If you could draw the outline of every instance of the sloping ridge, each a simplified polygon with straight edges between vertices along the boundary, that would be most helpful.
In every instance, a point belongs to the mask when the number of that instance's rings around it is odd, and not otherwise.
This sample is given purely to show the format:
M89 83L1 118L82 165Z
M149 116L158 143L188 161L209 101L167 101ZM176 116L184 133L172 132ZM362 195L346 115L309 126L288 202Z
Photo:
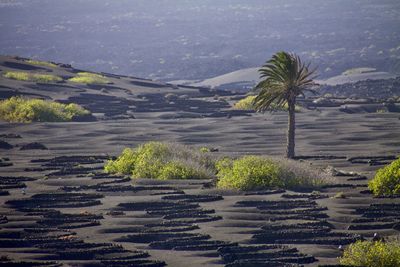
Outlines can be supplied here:
M254 86L260 79L258 69L258 67L252 67L254 68L249 68L237 70L229 73L214 77L190 84L190 85L195 86L199 86L204 87L225 89L225 87L229 87L233 89L243 89ZM389 79L397 77L395 75L387 72L379 71L373 68L354 68L346 71L339 75L323 80L316 80L320 84L333 86L348 83L355 83L359 81L370 80L374 80Z
M260 68L255 67L253 68L248 68L239 70L222 75L218 76L195 83L194 83L190 85L197 86L207 87L214 88L219 87L226 84L239 83L246 82L253 83L257 83L259 80L259 76L258 69Z

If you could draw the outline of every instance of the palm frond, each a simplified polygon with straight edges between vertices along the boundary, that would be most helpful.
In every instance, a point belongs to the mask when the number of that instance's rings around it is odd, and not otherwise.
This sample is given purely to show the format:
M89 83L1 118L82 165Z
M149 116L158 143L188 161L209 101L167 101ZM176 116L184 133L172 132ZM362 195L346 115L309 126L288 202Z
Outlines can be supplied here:
M254 101L255 106L257 111L263 112L273 105L278 107L283 105L290 100L293 101L298 95L304 95L304 92L310 92L315 93L315 90L311 89L311 87L316 84L313 81L316 77L315 73L317 69L310 69L310 63L304 63L299 56L292 53L281 51L272 56L259 70L261 81L255 86L254 90L259 92Z

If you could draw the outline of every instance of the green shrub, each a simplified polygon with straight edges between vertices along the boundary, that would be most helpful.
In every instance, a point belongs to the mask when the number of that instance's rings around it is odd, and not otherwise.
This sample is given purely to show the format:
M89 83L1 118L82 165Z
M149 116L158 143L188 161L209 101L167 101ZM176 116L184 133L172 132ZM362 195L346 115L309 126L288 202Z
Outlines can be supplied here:
M243 110L254 110L254 106L253 102L256 97L257 96L250 95L236 102L233 106L234 109Z
M343 199L347 198L345 194L343 193L345 192L339 192L337 193L332 197L338 199Z
M42 83L52 83L62 81L62 78L58 76L54 75L46 74L41 74L25 72L15 71L7 71L2 75L6 78L22 81L28 81Z
M207 147L200 147L199 150L200 152L205 153L211 152L211 149Z
M378 170L375 176L368 184L369 189L377 196L381 196L400 195L400 159L397 159L390 164Z
M202 168L198 165L187 161L181 161L173 161L169 162L162 167L159 177L159 179L165 180L174 179L205 179L212 178L211 172L207 170Z
M126 148L116 160L108 161L105 167L105 171L109 173L130 174L135 178L171 179L203 179L212 178L214 173L213 164L213 160L206 154L182 145L158 142L149 142L132 149Z
M75 77L68 79L68 81L76 83L93 84L106 84L110 82L103 76L98 74L86 72L79 72Z
M35 82L42 83L51 83L58 82L64 80L61 77L53 75L47 74L32 74L31 76L33 81Z
M25 62L30 64L39 66L52 67L57 67L57 65L53 63L44 61L32 60L26 60Z
M228 158L224 158L217 161L216 165L218 181L216 187L229 189L250 190L255 190L269 188L306 189L318 188L322 185L330 183L328 177L319 172L310 170L306 165L297 162L281 159L278 160L259 156L245 156L235 160Z
M181 145L158 142L149 142L132 149L128 148L124 149L120 156L116 159L107 162L104 168L106 172L112 173L132 175L133 178L148 178L165 180L170 179L210 179L215 178L216 172L218 180L217 184L218 188L249 190L277 187L283 188L304 189L313 189L325 184L330 183L330 181L320 173L309 169L303 164L297 162L281 159L277 160L258 156L246 156L236 160L226 157L216 161L206 149L196 149Z
M352 266L373 267L400 267L400 244L398 240L396 241L385 242L381 241L358 241L348 246L344 252L344 255L340 259L340 264Z
M90 112L75 104L63 104L51 101L47 101L39 99L26 99L19 97L12 97L2 101L0 101L0 119L9 122L25 122L40 121L53 122L70 121L74 117L89 114Z
M109 161L107 163L105 166L105 171L108 173L116 173L128 175L132 173L132 171L134 168L137 155L137 151L133 150L129 148L125 148L117 159Z
M242 110L254 110L254 101L256 97L255 95L250 95L238 101L233 105L233 109ZM288 106L286 103L285 106L282 108L277 108L273 103L269 109L269 110L284 111L288 111ZM295 112L300 112L301 108L300 107L296 105L295 110Z
M282 187L283 185L280 179L282 171L278 165L269 159L257 156L245 156L236 160L225 158L217 162L216 166L218 173L217 175L219 178L217 186L220 188L227 188L245 190L250 190L274 187Z
M23 81L30 81L30 77L29 73L25 72L8 71L3 74L3 77L10 79L18 80Z

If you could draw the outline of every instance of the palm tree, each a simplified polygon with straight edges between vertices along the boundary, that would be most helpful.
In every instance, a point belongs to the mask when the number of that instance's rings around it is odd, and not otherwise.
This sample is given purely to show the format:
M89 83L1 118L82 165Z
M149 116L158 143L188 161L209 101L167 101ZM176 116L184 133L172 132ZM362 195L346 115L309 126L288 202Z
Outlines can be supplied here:
M255 90L259 93L254 100L255 111L264 112L268 109L275 108L283 108L287 103L288 111L288 117L287 147L286 154L287 158L295 158L295 110L296 98L300 95L304 96L305 91L309 91L315 94L315 91L310 88L314 84L313 80L316 76L314 74L316 69L310 70L310 63L306 64L302 62L300 58L296 54L281 51L277 53L259 69L261 81L256 85Z

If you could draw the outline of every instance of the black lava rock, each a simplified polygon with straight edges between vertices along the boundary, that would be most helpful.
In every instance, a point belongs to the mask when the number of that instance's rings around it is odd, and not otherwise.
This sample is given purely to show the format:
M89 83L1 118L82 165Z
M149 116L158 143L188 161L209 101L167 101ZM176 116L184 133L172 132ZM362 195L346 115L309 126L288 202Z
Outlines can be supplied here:
M0 149L6 149L8 150L13 148L13 145L9 144L9 143L2 140L0 140Z
M20 150L47 150L48 148L44 145L40 143L36 142L32 142L34 143L29 143L22 146L21 146Z

